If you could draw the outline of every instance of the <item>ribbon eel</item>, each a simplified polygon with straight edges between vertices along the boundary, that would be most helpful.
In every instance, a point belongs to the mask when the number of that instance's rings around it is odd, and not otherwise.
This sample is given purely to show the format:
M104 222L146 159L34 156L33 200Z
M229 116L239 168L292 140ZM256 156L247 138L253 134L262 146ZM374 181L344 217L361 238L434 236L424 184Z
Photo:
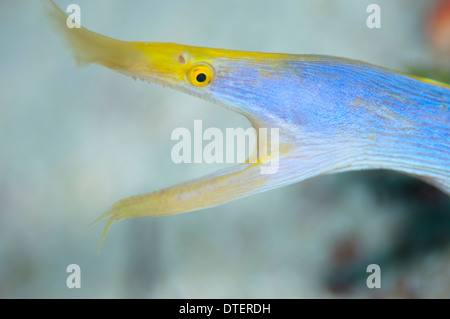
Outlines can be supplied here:
M162 216L203 209L323 174L366 169L388 169L415 176L450 194L450 86L434 81L416 77L359 61L329 56L258 53L196 47L169 43L126 42L107 37L90 31L82 27L69 29L66 25L67 16L50 0L42 0L50 23L79 65L98 64L132 77L160 84L207 100L244 115L255 128L279 128L279 152L263 159L260 155L255 162L248 161L231 168L220 170L206 176L157 191L120 200L95 222L108 218L99 246L112 223L125 218ZM278 156L278 171L273 174L262 174L260 168L272 156ZM264 143L258 147L270 149L270 143Z

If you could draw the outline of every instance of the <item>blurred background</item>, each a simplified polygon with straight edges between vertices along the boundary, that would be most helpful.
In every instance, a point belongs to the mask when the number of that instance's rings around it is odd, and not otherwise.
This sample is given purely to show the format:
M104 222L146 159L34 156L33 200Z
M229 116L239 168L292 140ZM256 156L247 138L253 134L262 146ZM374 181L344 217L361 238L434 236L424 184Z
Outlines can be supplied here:
M104 223L86 227L119 199L152 191L204 175L224 166L203 164L174 164L171 159L171 132L178 127L193 128L194 119L203 119L203 127L249 127L249 123L242 117L218 106L172 90L132 79L98 66L79 69L47 25L39 0L21 0L0 2L0 82L0 298L381 298L450 298L450 198L434 188L412 178L388 171L353 172L319 177L210 209L167 217L128 219L114 224L105 240L100 255L95 254ZM450 1L396 0L344 0L190 1L56 0L63 10L71 3L80 4L82 26L99 33L124 40L172 42L190 45L252 51L334 55L361 60L386 67L449 82L450 32ZM381 266L381 289L367 289L366 266L373 263ZM368 29L366 7L373 2L381 7L381 29ZM81 289L67 289L67 266L74 263L81 267Z

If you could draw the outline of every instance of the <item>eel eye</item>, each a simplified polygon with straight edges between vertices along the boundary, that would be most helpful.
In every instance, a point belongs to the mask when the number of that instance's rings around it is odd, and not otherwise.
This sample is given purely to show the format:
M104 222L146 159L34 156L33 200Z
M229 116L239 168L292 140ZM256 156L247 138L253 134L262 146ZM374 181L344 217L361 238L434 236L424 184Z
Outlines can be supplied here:
M212 67L204 63L201 63L196 65L190 70L188 74L188 78L191 84L198 87L202 87L208 85L212 80L214 75Z

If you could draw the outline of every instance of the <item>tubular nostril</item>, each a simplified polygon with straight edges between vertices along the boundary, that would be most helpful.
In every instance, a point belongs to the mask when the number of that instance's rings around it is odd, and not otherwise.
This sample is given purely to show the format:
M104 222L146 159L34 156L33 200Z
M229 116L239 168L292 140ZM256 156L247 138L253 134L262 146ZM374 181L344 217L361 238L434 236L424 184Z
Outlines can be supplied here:
M185 55L185 53L181 53L178 58L178 60L181 64L185 64L187 59Z

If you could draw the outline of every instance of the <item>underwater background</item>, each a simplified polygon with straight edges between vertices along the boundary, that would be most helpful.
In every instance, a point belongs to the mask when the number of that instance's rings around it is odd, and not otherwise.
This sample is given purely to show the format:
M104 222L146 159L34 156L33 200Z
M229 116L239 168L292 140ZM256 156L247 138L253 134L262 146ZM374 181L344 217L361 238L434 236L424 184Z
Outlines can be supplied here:
M364 171L322 176L208 209L167 217L127 219L114 224L106 237L100 254L96 253L104 223L87 227L119 199L156 190L198 177L229 164L175 164L171 159L171 132L178 127L193 128L194 119L202 119L204 127L250 127L246 119L219 106L173 90L130 78L95 65L80 69L48 26L39 0L19 0L0 3L0 192L0 298L450 298L450 198L436 189L413 178L387 171ZM63 10L72 2L81 6L81 25L95 32L123 40L172 42L189 45L247 51L334 55L361 60L388 68L449 82L449 28L450 15L432 16L433 8L447 1L397 0L296 0L239 1L55 0ZM377 3L381 9L381 28L369 29L366 24L368 4ZM368 264L378 264L381 269L381 288L369 289L366 284ZM81 288L69 289L66 284L69 264L78 264L81 270Z

